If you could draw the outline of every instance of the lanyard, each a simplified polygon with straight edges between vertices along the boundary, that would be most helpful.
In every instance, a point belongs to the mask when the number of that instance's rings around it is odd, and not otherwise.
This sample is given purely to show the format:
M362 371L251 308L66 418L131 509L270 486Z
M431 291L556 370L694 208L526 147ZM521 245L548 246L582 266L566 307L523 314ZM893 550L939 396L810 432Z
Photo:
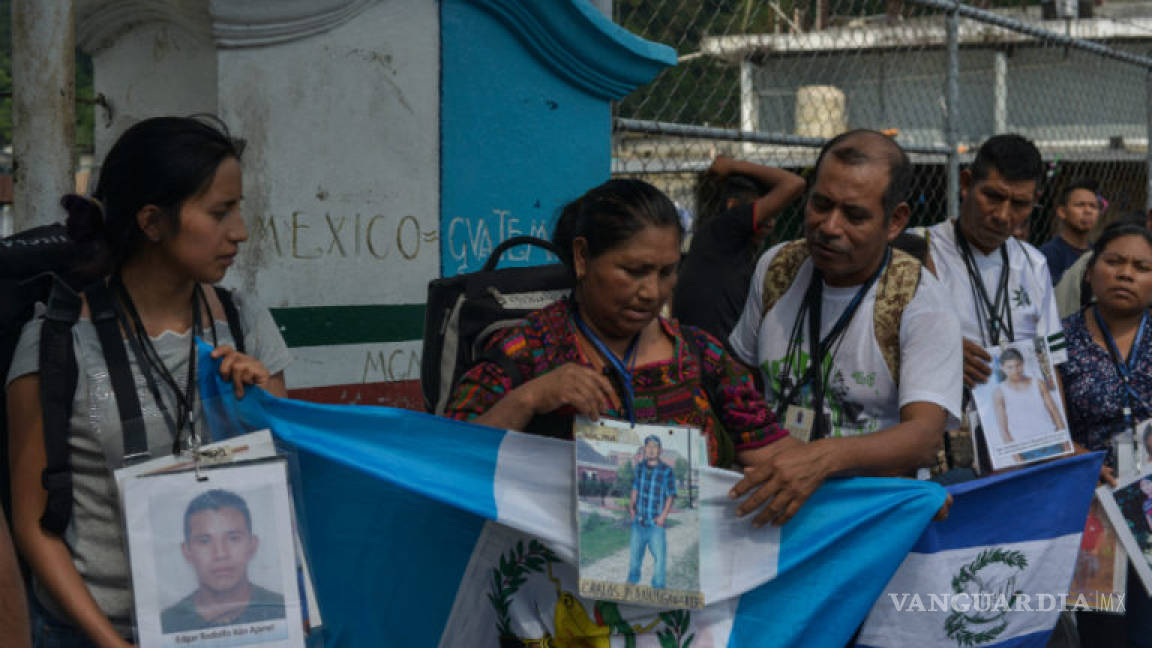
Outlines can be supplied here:
M819 334L822 317L823 279L822 274L814 265L808 287L794 323L781 375L781 385L785 384L783 379L790 377L792 359L798 355L797 334L806 315L809 328L810 360L808 369L796 384L788 386L788 392L777 405L776 418L781 421L787 407L791 405L803 387L811 382L813 394L812 406L816 413L814 433L814 438L819 438L829 432L824 428L823 405L823 390L828 371L823 370L824 357L834 345L838 346L839 342L866 295L884 271L891 258L891 248L886 248L884 259L880 266L858 290L826 336L821 340Z
M977 319L981 326L981 334L985 345L999 345L1001 331L1007 332L1008 341L1015 341L1013 320L1007 291L1010 267L1007 249L1007 242L1001 245L1000 250L1002 265L996 292L995 299L989 299L987 291L968 242L961 232L958 219L954 224L956 240L970 280L976 311Z
M573 303L572 314L572 320L581 332L595 347L608 362L619 378L624 392L625 399L624 406L632 427L636 425L635 406L635 396L632 367L635 361L640 334L638 334L631 340L623 358L618 357L591 329L583 320L579 313L579 308Z
M111 282L119 297L120 304L125 312L117 312L122 317L126 317L131 326L125 326L130 332L128 340L151 393L166 422L173 432L173 454L179 454L182 449L182 432L187 426L188 436L194 446L198 445L200 440L197 434L193 415L196 384L196 338L202 336L201 305L210 313L204 294L199 285L195 286L192 298L192 329L189 335L189 351L187 376L182 390L151 342L134 302L119 276L114 274ZM159 389L153 370L157 373L174 396L177 406L176 419L173 419ZM213 325L212 330L214 344L218 343Z
M1124 398L1123 415L1126 429L1132 429L1132 411L1131 406L1133 400L1139 402L1140 398L1131 384L1132 373L1135 366L1139 348L1144 335L1148 319L1147 310L1143 313L1141 321L1127 360L1123 360L1110 329L1105 322L1100 314L1098 306L1094 304L1092 308L1095 321L1106 341L1109 354L1124 386Z

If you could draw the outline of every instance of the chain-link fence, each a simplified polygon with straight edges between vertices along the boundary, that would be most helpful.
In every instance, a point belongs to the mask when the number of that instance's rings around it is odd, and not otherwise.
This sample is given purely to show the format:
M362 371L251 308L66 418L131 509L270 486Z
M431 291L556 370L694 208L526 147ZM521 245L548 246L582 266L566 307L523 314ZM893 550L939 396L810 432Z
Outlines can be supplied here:
M910 153L918 172L912 199L913 224L937 223L957 208L959 171L984 139L996 133L1017 132L1037 142L1049 169L1028 236L1033 243L1044 243L1054 232L1056 196L1072 181L1087 177L1098 182L1105 209L1101 223L1149 206L1149 73L1152 68L1152 20L1098 15L1091 18L1092 4L1021 6L983 10L945 0L890 0L886 3L845 0L614 0L615 20L635 33L677 48L680 64L617 105L613 173L643 177L665 190L680 205L692 212L696 180L718 153L803 173L812 166L819 145L845 129L861 127L891 132ZM777 238L794 237L799 233L799 204L777 219ZM1081 12L1079 18L1043 20L1045 13Z

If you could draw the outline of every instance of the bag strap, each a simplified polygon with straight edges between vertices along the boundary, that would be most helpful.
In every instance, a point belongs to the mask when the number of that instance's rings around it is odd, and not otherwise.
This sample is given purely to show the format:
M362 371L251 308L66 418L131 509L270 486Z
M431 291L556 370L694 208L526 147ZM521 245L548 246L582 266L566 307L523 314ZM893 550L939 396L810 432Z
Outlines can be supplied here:
M895 383L899 386L900 376L900 352L899 337L903 312L914 297L918 289L922 265L914 256L893 248L889 266L878 280L873 317L874 333L876 340Z
M45 465L41 480L46 493L45 507L39 522L43 529L58 536L63 535L71 518L72 508L72 478L69 445L69 433L73 399L77 383L78 369L73 349L72 327L79 318L81 303L79 296L58 279L54 279L40 333L39 359Z
M915 296L919 284L921 264L915 257L900 250L893 249L889 265L877 281L875 305L873 315L873 324L875 338L895 383L899 386L900 364L899 334L903 311ZM766 315L793 284L803 263L809 258L809 252L805 240L798 240L784 245L769 264L763 279L762 317Z
M233 338L236 350L241 353L245 353L244 336L239 314L232 295L231 291L219 286L214 286L215 292L223 308L232 338Z
M761 317L765 316L792 285L804 261L808 259L809 253L806 241L802 239L785 244L772 259L763 278L762 303Z
M482 272L488 272L496 269L501 256L509 249L522 245L529 245L541 248L559 257L562 256L558 247L550 241L530 236L516 236L499 243L491 253L481 269Z
M111 291L101 279L83 290L91 312L91 319L97 333L108 369L111 383L117 404L123 433L123 452L125 460L149 456L146 431L144 426L139 398L129 363Z

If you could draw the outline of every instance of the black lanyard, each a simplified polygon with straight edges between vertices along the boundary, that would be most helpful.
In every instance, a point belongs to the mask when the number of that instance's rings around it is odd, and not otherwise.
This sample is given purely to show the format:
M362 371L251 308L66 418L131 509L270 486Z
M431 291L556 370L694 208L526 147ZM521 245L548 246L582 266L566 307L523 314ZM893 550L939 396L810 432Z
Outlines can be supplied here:
M184 428L188 428L188 438L196 439L195 421L193 415L196 392L196 338L202 336L201 305L210 313L206 298L199 284L195 286L192 298L192 329L189 335L189 347L188 368L183 391L153 345L129 292L118 275L114 275L110 282L117 293L123 312L118 308L118 316L127 319L128 340L151 393L173 434L173 454L179 454L182 449L182 435ZM176 401L176 416L174 421L162 396L154 371L171 391ZM213 325L212 332L214 345L218 343Z
M640 333L633 337L627 349L623 358L618 357L587 325L580 316L577 304L572 302L572 319L576 326L604 357L616 373L621 381L625 398L624 406L630 422L634 427L636 423L635 406L635 396L633 378L633 371Z
M961 231L958 219L954 223L956 241L967 271L972 289L977 319L980 325L984 345L999 345L1001 331L1007 333L1008 341L1015 341L1013 320L1009 300L1008 289L1010 266L1006 242L999 247L1002 264L1001 271L994 300L990 299L969 244Z
M1147 310L1144 312L1127 360L1123 360L1114 338L1105 322L1100 314L1098 306L1094 304L1092 310L1096 323L1105 339L1110 357L1123 384L1124 403L1122 411L1126 430L1134 430L1134 423L1132 419L1132 401L1140 402L1140 398L1131 383L1132 374L1136 366L1138 351L1145 332L1148 316Z
M886 268L891 256L891 248L886 248L884 259L880 266L859 289L826 336L820 339L820 329L822 317L823 279L822 273L813 265L810 281L793 326L780 378L781 392L788 391L777 404L776 415L778 420L782 420L788 406L792 404L804 386L810 384L812 388L812 407L815 413L813 438L820 438L830 433L823 414L824 388L831 366L830 361L828 370L822 369L825 355L834 357L843 335L866 295ZM796 337L807 315L808 336L810 351L809 366L797 383L786 385L786 380L790 381L793 359L800 354ZM835 344L836 350L829 352Z

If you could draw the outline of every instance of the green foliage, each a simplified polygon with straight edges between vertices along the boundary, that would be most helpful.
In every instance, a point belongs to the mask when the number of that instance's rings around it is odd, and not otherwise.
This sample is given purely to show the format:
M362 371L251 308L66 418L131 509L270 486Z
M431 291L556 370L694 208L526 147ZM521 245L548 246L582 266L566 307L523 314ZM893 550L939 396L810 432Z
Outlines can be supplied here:
M617 491L626 491L630 494L632 483L635 477L635 468L631 461L626 461L617 469L616 485L618 486Z
M500 637L515 637L512 632L509 611L514 595L525 582L529 573L543 573L548 564L560 562L559 558L549 549L537 540L531 539L526 550L523 541L519 541L507 554L501 555L498 567L492 569L492 588L487 596L497 615L497 626Z
M627 518L627 514L617 517L593 513L582 521L579 540L580 559L581 565L589 565L628 547L630 522Z
M661 648L690 648L694 638L694 634L684 635L689 632L691 621L691 613L686 610L674 610L660 613L659 616L665 625L657 634Z

